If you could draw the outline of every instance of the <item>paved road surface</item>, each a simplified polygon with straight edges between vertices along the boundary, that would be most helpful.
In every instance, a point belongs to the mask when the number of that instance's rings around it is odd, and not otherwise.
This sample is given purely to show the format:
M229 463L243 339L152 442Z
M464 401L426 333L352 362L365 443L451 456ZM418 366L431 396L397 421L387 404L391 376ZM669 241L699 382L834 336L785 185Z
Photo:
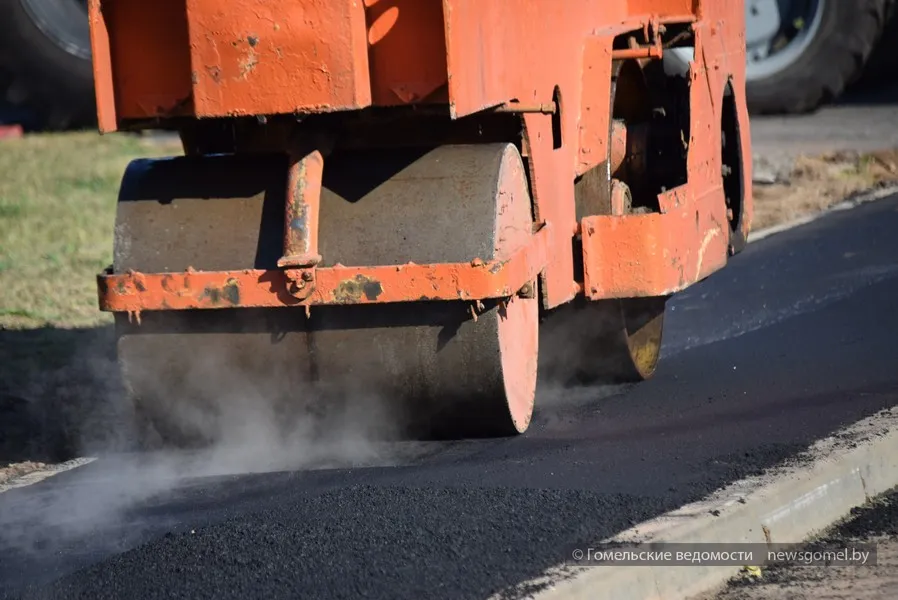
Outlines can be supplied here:
M756 177L763 180L771 176L788 174L793 159L799 154L817 154L839 151L858 151L865 152L898 148L898 83L876 89L848 93L839 103L826 107L812 114L780 117L754 117L751 121L752 142Z
M751 126L754 144L763 149L786 149L790 147L813 151L819 150L821 145L833 149L853 149L862 150L898 147L898 84L876 90L850 94L834 105L825 107L814 113L806 115L779 117L753 117Z
M677 298L670 314L665 361L653 381L616 395L598 389L546 394L547 403L526 436L517 439L443 445L402 465L208 478L184 482L179 489L126 503L126 485L148 481L153 474L134 475L109 458L32 486L0 494L0 595L34 598L275 597L345 598L378 597L479 598L525 580L559 561L564 544L600 539L784 459L836 429L895 404L898 399L898 352L893 337L898 328L898 201L897 197L831 216L751 245L728 269ZM91 528L79 534L60 525L66 517Z

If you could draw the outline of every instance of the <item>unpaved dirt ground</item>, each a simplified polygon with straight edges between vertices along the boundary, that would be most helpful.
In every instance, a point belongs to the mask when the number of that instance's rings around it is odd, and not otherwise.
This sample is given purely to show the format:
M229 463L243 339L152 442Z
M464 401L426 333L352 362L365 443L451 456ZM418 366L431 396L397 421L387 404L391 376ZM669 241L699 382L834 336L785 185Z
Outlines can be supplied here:
M865 153L846 151L834 152L817 156L799 155L795 160L790 173L771 176L772 182L756 181L753 187L755 211L752 227L755 231L795 220L808 215L821 212L856 194L879 187L898 183L898 149Z
M838 544L874 544L878 547L876 564L871 566L841 567L776 565L764 568L758 577L746 574L733 580L722 590L717 590L696 600L890 600L898 598L898 488L871 502L866 506L854 509L851 516L811 541L823 542L828 546Z
M31 461L10 464L5 467L0 467L0 486L6 484L10 481L38 470L45 469L47 465L43 463Z

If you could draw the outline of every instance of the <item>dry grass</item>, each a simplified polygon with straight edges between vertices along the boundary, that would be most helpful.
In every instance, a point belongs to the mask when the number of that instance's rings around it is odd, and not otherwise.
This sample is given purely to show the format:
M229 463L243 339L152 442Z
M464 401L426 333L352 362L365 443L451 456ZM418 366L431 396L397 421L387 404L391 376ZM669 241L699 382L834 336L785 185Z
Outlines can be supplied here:
M817 157L799 157L787 182L770 185L754 185L754 203L755 213L752 227L755 231L797 219L812 214L821 212L857 193L885 184L898 182L898 150L866 154L841 152Z
M5 467L0 466L0 488L9 481L42 469L47 468L44 463L29 461L19 463L11 464Z

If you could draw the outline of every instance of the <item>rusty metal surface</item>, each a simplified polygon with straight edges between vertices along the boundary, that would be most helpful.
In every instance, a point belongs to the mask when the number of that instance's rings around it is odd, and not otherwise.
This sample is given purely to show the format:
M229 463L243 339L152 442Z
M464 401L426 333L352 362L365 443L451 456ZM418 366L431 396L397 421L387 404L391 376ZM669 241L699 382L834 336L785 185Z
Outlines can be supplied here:
M665 213L588 217L583 220L583 246L585 269L585 289L588 296L593 299L642 297L667 295L677 292L702 279L726 264L728 246L726 208L715 193L696 200L687 197L685 190L677 189L666 195L676 207Z
M549 229L543 228L533 236L533 242L506 259L489 261L476 259L468 263L448 263L432 265L403 264L374 267L332 267L305 271L297 270L299 277L292 276L289 270L197 271L193 270L182 273L150 273L101 274L98 278L100 307L104 311L137 313L150 310L171 310L309 306L333 304L365 304L419 301L443 301L501 299L514 295L537 277L544 266ZM304 277L308 292L300 295L290 291L291 283Z
M306 155L292 160L287 175L287 193L285 199L284 255L278 262L279 266L309 267L321 262L318 247L320 199L324 165L324 160L320 152L316 150Z
M179 415L197 432L216 420L213 412L201 408L219 401L217 385L206 389L199 385L209 361L240 377L241 389L294 403L309 395L303 386L352 387L342 398L367 395L392 405L397 426L436 423L436 433L507 433L526 426L533 399L526 382L535 383L537 318L537 299L514 298L505 309L497 302L412 302L392 305L314 306L307 316L303 308L144 312L139 322L117 313L120 355L128 381L141 403L158 416ZM522 244L507 248L511 229L499 225L511 215L526 219L512 230L530 238L532 225L522 165L511 145L490 145L385 153L353 153L328 160L321 199L319 250L323 269L342 263L364 266L445 260L460 262L508 260ZM156 162L140 161L128 170L118 211L115 271L182 272L191 267L220 270L223 262L242 269L274 270L282 252L286 159L218 156ZM513 425L509 419L508 386L523 385L515 413L524 420ZM213 180L220 197L195 193ZM179 387L186 380L193 382L186 390ZM503 364L503 355L518 365ZM524 354L514 357L509 346Z

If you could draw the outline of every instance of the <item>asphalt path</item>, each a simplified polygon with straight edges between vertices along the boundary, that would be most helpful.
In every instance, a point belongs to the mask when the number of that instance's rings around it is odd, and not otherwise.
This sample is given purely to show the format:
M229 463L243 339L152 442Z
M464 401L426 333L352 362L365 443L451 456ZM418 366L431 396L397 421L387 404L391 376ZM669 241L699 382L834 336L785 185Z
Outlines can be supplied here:
M802 115L772 116L756 116L751 118L753 150L760 150L765 153L780 151L796 151L816 153L841 150L871 151L898 147L898 82L871 90L848 93L836 103L825 106L814 112Z
M654 379L631 389L543 390L534 423L526 435L511 439L442 444L385 465L196 478L134 492L155 475L122 468L128 458L107 458L28 487L0 493L0 596L34 598L398 598L483 598L530 579L562 560L566 544L596 541L790 458L826 434L898 403L898 308L898 196L825 217L812 223L753 243L724 270L675 298L668 317L663 363Z

